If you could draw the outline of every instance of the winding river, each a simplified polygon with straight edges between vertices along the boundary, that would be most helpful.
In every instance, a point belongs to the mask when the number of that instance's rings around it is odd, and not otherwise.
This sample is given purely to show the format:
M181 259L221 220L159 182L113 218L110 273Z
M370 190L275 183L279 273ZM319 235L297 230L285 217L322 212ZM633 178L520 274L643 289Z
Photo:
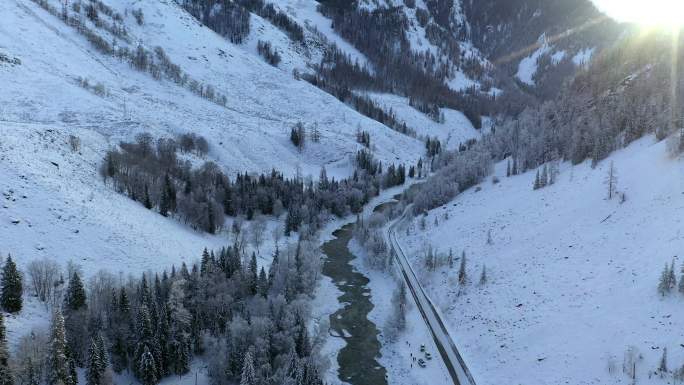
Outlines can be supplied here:
M353 224L349 224L333 232L335 238L323 244L322 249L327 256L323 268L323 274L331 278L333 282L343 294L337 300L344 306L330 316L330 331L346 341L346 345L340 351L338 355L339 370L338 374L341 381L353 385L387 385L385 368L380 365L377 360L380 356L381 345L378 339L379 332L375 324L367 318L374 305L370 302L370 290L367 286L369 279L359 272L352 266L351 261L356 258L348 249L348 244L352 237Z

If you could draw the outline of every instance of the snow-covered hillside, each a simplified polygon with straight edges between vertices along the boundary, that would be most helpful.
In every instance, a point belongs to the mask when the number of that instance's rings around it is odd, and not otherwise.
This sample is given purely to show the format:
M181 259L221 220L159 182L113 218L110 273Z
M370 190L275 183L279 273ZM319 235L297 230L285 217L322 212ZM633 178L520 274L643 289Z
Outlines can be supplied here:
M684 364L684 350L680 345L684 336L684 297L675 291L663 299L656 291L663 266L674 261L677 280L682 265L684 192L684 161L670 159L666 153L666 144L648 136L619 151L593 169L588 162L574 167L564 164L555 184L533 192L534 171L507 178L505 162L497 166L498 185L488 181L463 193L447 205L431 211L425 220L425 229L421 230L421 218L413 218L408 235L402 238L424 285L449 322L450 330L478 384L630 384L622 369L628 347L635 347L637 383L670 384L673 378L662 379L653 373L658 367L664 348L668 348L668 365L673 371ZM460 261L456 260L453 268L443 267L435 272L425 272L424 261L429 245L435 248L443 259L451 249L457 258L466 251L469 283L461 290L456 280ZM617 197L609 201L604 181L611 161L619 173L617 190L627 195L622 205ZM483 287L478 284L483 265L489 280Z
M0 129L0 188L2 204L0 210L1 255L11 253L22 270L33 260L45 258L58 262L62 266L71 261L81 266L88 278L103 268L115 274L122 273L123 277L151 270L155 271L185 262L196 261L204 247L221 248L229 240L224 236L213 236L194 231L180 223L163 217L105 186L97 173L102 153L112 144L102 135L94 131L76 129L58 125L4 123ZM27 296L27 308L17 318L9 317L10 342L15 342L17 338L31 330L33 326L45 326L49 319L49 311ZM71 152L68 141L69 134L78 134L82 140L80 152Z
M377 157L386 162L411 161L418 158L422 144L360 115L333 97L302 81L295 80L289 71L270 66L248 49L234 45L197 22L173 2L136 2L121 0L104 2L122 14L129 12L124 21L131 39L150 49L161 46L169 57L194 79L213 86L218 92L227 96L227 107L218 106L167 81L155 81L149 75L131 69L129 65L95 51L83 37L29 0L12 0L0 4L0 9L6 20L0 27L0 51L7 56L19 58L21 65L0 65L0 78L5 92L0 94L0 120L27 123L61 123L96 131L116 139L129 138L136 132L149 131L158 136L190 131L203 135L213 144L211 156L230 172L268 170L274 166L291 175L299 165L307 173L317 174L321 165L327 164L332 173L343 174L350 172L349 155L356 152L355 129L358 124L370 131L378 147ZM301 153L288 143L289 129L299 120L309 126L317 125L322 135L321 143L311 145ZM107 95L99 96L79 86L78 77L89 79L90 84L102 83ZM138 7L145 13L145 23L140 27L129 13Z
M469 140L476 139L480 137L481 132L475 129L472 124L462 112L446 108L439 109L444 117L444 122L436 122L425 114L410 106L408 98L390 94L371 93L367 95L375 101L387 111L392 111L400 121L405 122L407 126L415 130L419 137L437 137L445 147L447 149L457 149L460 144L463 144Z

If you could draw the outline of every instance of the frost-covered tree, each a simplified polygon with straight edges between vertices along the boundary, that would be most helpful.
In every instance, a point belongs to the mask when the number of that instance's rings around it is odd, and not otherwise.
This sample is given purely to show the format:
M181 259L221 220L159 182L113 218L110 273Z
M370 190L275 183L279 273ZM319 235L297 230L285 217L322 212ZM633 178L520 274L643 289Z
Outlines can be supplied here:
M86 372L86 377L87 385L102 385L102 377L104 373L104 368L106 365L103 358L100 354L100 350L95 340L91 339L91 344L88 352Z
M547 186L548 182L549 175L548 172L548 167L545 163L542 169L542 173L540 175L540 181L539 179L540 188L543 188Z
M676 288L677 287L676 276L674 271L675 269L675 264L673 259L669 268L668 277L668 285L670 289L671 290Z
M240 381L240 385L257 385L257 379L256 372L254 366L254 361L251 348L245 355L242 370Z
M259 274L257 286L257 293L266 298L268 293L269 288L269 284L267 276L264 267L262 266Z
M540 174L538 170L537 170L533 187L534 190L537 190L542 187L541 186Z
M665 296L665 294L669 293L671 289L670 282L671 284L670 275L670 268L666 263L665 266L661 274L660 279L658 286L658 291L661 296Z
M482 287L483 286L487 283L487 278L486 267L487 266L483 265L480 277L479 283Z
M23 303L22 301L23 287L22 275L10 255L8 257L2 271L2 276L0 284L2 291L0 298L0 304L3 310L10 313L15 313L21 311Z
M667 347L663 347L663 353L660 360L658 368L658 372L662 378L668 372L667 357Z
M64 319L61 312L58 309L53 316L49 356L48 383L51 385L75 385L78 380L72 376L71 366L73 362L69 356L68 351L67 342Z
M394 292L391 301L393 310L387 321L387 334L390 339L395 340L401 332L403 332L406 328L406 317L408 302L406 285L402 279Z
M680 271L681 273L679 282L678 287L678 291L683 294L684 294L684 264L683 264Z
M617 171L614 165L614 161L611 161L607 172L606 177L604 182L607 188L608 192L607 196L610 201L616 193L618 179L617 175Z
M466 285L467 281L466 263L466 254L464 250L462 253L458 275L458 283L462 286Z
M250 227L250 240L252 244L257 251L257 254L259 254L259 248L263 243L267 225L265 216L260 215L255 218Z
M434 271L435 269L436 264L435 257L432 246L428 246L428 249L425 258L425 266L428 271Z
M14 385L14 379L12 371L10 367L9 358L9 351L7 343L6 332L4 321L4 316L0 312L0 385Z
M156 384L158 380L157 375L157 370L155 360L153 355L147 346L144 351L140 358L138 365L138 371L140 379L143 385L152 385Z

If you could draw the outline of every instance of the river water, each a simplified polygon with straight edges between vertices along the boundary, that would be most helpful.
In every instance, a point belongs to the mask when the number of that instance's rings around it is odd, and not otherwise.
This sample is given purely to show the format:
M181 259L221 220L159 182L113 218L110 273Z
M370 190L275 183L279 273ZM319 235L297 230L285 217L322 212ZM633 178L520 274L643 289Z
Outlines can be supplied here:
M351 261L356 258L348 249L348 244L352 237L353 224L349 224L333 232L333 239L323 244L322 249L326 256L323 268L323 274L331 278L333 282L342 293L338 300L343 307L330 316L330 327L335 334L346 341L346 346L341 349L338 355L339 375L340 380L352 385L387 385L385 368L380 365L377 360L380 356L381 345L378 339L379 332L375 324L367 318L374 305L370 302L370 290L367 286L369 279L359 272L352 266Z

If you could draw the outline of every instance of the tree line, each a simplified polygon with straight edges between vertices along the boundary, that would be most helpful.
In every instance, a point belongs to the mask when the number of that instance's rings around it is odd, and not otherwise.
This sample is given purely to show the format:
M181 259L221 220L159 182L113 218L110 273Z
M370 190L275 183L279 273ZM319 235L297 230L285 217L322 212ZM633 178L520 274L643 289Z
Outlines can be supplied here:
M175 217L197 229L212 233L219 231L224 223L224 216L243 216L250 220L259 214L279 216L287 212L285 234L299 230L303 224L310 231L316 231L329 214L339 217L360 212L363 206L383 189L405 183L406 173L404 165L389 165L384 173L381 163L375 160L371 152L365 149L357 155L356 169L352 177L340 180L329 179L324 168L317 183L297 177L291 179L274 170L266 174L252 175L242 172L231 178L222 172L218 165L210 161L194 168L189 160L180 160L176 152L185 149L200 148L200 154L207 152L208 144L204 138L188 135L176 139L162 138L155 141L151 135L142 133L136 136L135 142L121 142L118 147L108 151L100 168L101 176L118 192L124 194L164 216ZM301 136L303 146L304 129L292 132Z

